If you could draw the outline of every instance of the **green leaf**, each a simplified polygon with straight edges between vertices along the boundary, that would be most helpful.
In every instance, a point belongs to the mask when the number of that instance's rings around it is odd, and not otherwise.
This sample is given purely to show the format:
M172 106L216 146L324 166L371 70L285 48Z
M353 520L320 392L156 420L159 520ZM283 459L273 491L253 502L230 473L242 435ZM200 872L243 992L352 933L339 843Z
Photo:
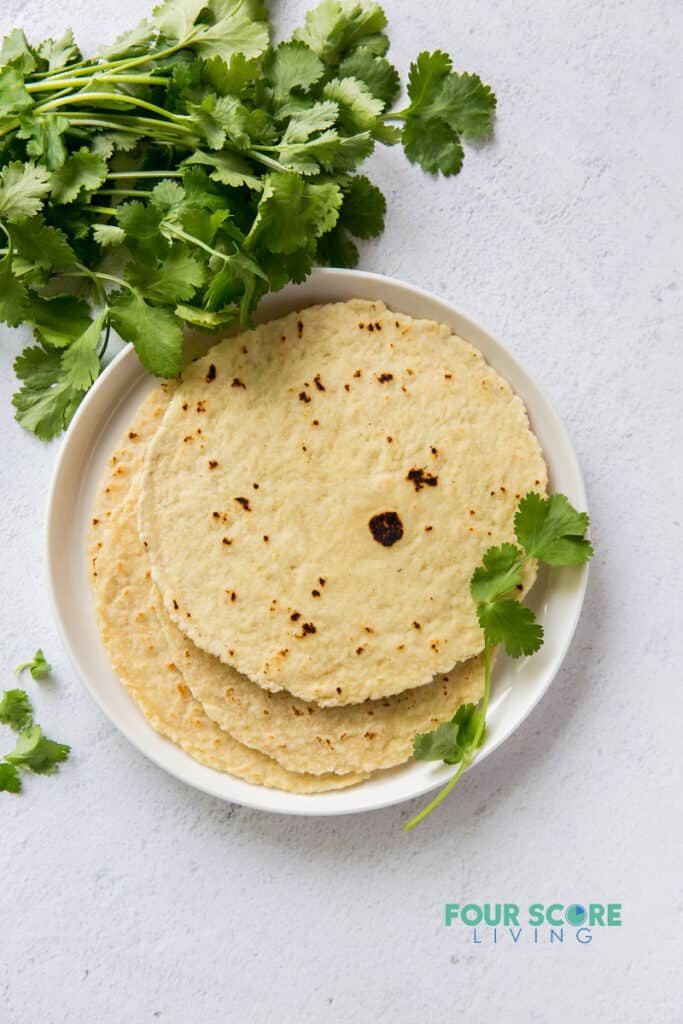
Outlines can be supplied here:
M0 172L0 218L11 223L19 222L38 213L44 198L50 190L48 170L30 160L25 162L17 161L7 164Z
M302 175L314 175L319 174L322 168L331 171L339 152L340 142L338 133L331 129L322 133L306 142L284 145L279 150L280 163L289 170L293 170Z
M37 63L35 50L29 44L22 29L16 28L4 38L0 50L0 68L11 64L24 75L29 75L36 69Z
M19 689L5 690L0 706L0 723L7 725L18 733L31 725L33 714L31 702L26 692Z
M158 33L155 25L144 19L131 29L118 36L110 46L100 48L101 56L108 60L140 56L146 53L154 41Z
M289 172L276 172L266 177L254 224L246 240L247 247L252 247L256 244L276 253L291 253L307 245L310 239L318 237L331 229L337 221L342 200L342 190L334 183L312 184L304 182L299 175Z
M12 401L15 408L15 417L22 427L34 433L42 440L50 440L63 431L69 424L85 393L74 387L63 375L60 353L56 351L47 351L38 347L27 347L16 359L14 365L15 373L25 384L14 395Z
M82 191L92 191L100 187L106 178L108 171L107 163L103 157L92 153L84 146L77 151L71 154L60 169L53 173L51 180L52 198L56 203L68 204L77 199Z
M24 220L13 226L11 231L12 245L16 253L29 263L45 269L55 268L63 270L72 265L77 259L65 235L60 229L46 225L41 215Z
M105 247L115 247L123 244L126 236L125 232L122 228L115 225L107 224L94 224L92 230L93 236L98 243Z
M25 89L23 73L15 67L8 65L0 69L0 117L15 115L33 106L34 102L30 93Z
M145 302L139 292L122 292L110 297L111 323L122 337L133 344L143 365L155 376L170 378L179 374L182 365L183 339L181 325L171 309L153 306Z
M405 152L410 161L418 164L431 175L441 172L445 177L456 174L460 171L464 157L463 149L458 136L446 123L439 121L425 122L418 118L408 117L405 122L401 137Z
M177 304L189 300L204 283L206 279L206 268L192 254L186 246L176 243L164 259L155 263L131 261L126 265L126 279L147 298L161 304Z
M49 739L44 735L40 726L34 725L19 734L14 750L5 756L5 760L12 765L43 775L54 774L58 769L58 765L68 758L71 749L68 745L59 743Z
M478 567L473 574L470 586L471 594L475 601L491 601L510 593L514 589L522 584L521 565L524 558L524 553L514 545L506 543L498 547L490 547L483 556L483 565Z
M26 319L33 325L37 340L47 347L63 348L69 345L87 329L91 322L88 305L85 300L69 293L58 294L53 296L41 296L31 291L30 296L30 306Z
M187 46L201 57L208 58L219 56L228 61L234 54L241 53L246 60L261 56L269 45L269 33L267 24L262 21L254 21L247 10L242 5L233 7L212 25L202 25L193 35Z
M366 177L362 175L354 175L350 180L344 191L344 197L340 215L340 223L354 235L360 238L366 239L378 236L384 230L384 218L386 210L386 202L381 190Z
M86 392L100 373L100 360L97 352L108 312L104 311L92 322L82 335L64 350L62 357L62 370L67 381L74 387Z
M460 74L452 73L444 81L439 92L424 109L424 116L441 118L455 131L467 138L476 139L485 138L491 133L496 106L496 98L488 85L484 85L478 75L465 73Z
M37 115L31 113L23 115L20 119L21 127L17 132L18 138L27 139L27 151L29 155L40 159L50 171L54 171L63 166L67 152L62 136L69 126L69 122L66 118L56 114L45 114Z
M371 130L375 127L384 108L383 102L375 97L364 83L354 77L334 78L323 87L323 96L338 103L340 111L340 122L346 131L352 134Z
M328 64L335 64L343 55L361 44L374 41L373 45L377 47L377 37L383 38L380 46L385 45L382 31L387 23L386 15L380 6L374 2L350 0L323 0L320 4L306 15L304 28L295 32L295 38L304 42Z
M578 565L587 562L593 554L592 545L583 537L590 523L587 513L578 513L563 494L554 494L546 499L534 492L530 492L520 502L515 518L515 532L518 540L528 555L539 559L551 565Z
M339 104L329 100L314 103L292 114L281 141L280 145L305 142L316 132L325 130L335 123L339 114Z
M372 95L381 100L385 109L398 97L401 88L399 74L395 67L383 57L374 55L369 48L362 46L340 63L339 72L341 77L352 77L364 83Z
M448 764L456 764L472 756L476 748L483 743L485 732L483 728L477 740L477 733L483 725L483 714L473 702L460 706L452 719L439 725L436 729L429 733L417 734L414 739L413 754L416 760L441 760Z
M276 104L280 106L287 100L294 89L307 91L323 77L324 66L321 60L305 43L294 40L279 45L275 50L268 70L273 89L273 96Z
M13 327L17 326L24 321L28 313L30 303L27 289L13 273L12 268L11 256L9 254L0 260L0 320Z
M17 768L13 765L4 761L0 763L0 792L20 793L21 789L21 780Z
M491 645L503 644L507 653L514 658L535 653L541 647L543 640L543 628L537 623L531 609L510 598L506 598L487 603L480 603L477 608L479 622Z
M411 100L409 111L415 115L433 103L452 68L451 58L445 52L437 50L431 53L427 51L421 52L410 67L408 86L408 94Z
M225 309L212 312L193 306L183 304L179 304L175 310L176 316L196 326L212 330L230 322L234 322L237 318L237 313L234 306Z
M81 57L80 50L74 42L72 30L68 28L58 40L47 39L41 43L38 51L41 57L48 62L48 70L53 71L65 67L70 63L80 61Z
M263 179L257 177L247 160L237 154L227 151L207 153L201 150L197 150L185 161L184 166L197 165L205 165L213 168L209 176L213 180L234 188L244 185L256 191L263 190Z
M34 680L39 680L49 675L52 671L52 667L47 661L41 648L38 648L32 660L19 665L14 669L16 675L26 670L30 670L31 675Z
M202 66L202 76L205 82L220 96L231 95L235 97L241 97L245 91L261 74L260 62L256 59L248 60L240 53L234 53L227 63L221 56L216 56L204 62Z
M319 239L317 253L317 262L323 265L346 268L353 268L359 263L359 252L349 233L338 223L331 231L325 234Z
M162 179L152 190L150 194L150 199L153 205L162 211L166 215L180 211L186 203L186 193L184 188L175 181L168 179Z
M185 39L194 25L200 13L206 6L208 0L166 0L153 9L152 14L154 21L164 36L179 40Z

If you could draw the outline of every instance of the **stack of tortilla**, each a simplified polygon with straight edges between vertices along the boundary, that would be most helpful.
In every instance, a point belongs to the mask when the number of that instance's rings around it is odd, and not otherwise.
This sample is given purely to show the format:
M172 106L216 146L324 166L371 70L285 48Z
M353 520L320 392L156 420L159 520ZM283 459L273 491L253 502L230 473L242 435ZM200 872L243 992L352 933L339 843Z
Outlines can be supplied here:
M142 404L109 464L92 514L90 562L98 621L113 667L153 727L203 764L263 786L308 793L347 787L410 758L414 736L450 719L463 702L478 701L483 691L483 637L469 591L469 579L487 547L514 539L514 515L520 495L547 489L546 465L522 402L476 349L442 325L392 312L379 302L356 300L308 308L222 341L187 369L180 381L157 386ZM522 596L536 577L532 566L525 576Z

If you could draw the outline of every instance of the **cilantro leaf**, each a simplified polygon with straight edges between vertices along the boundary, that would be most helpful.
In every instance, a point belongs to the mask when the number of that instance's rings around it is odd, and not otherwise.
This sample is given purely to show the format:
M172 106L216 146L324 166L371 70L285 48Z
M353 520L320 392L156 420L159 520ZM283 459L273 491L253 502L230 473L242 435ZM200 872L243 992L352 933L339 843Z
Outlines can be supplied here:
M304 27L295 33L295 38L304 42L328 64L336 64L341 56L363 43L380 36L387 23L386 15L378 3L370 2L356 2L356 0L323 0L317 7L307 13Z
M51 296L42 296L32 292L30 306L26 319L33 325L36 337L45 347L63 348L69 345L85 331L91 322L88 304L84 299L68 293Z
M68 28L58 40L46 39L40 46L38 52L41 58L48 62L48 70L52 71L64 68L67 64L81 60L81 52L74 41L72 30Z
M13 272L11 254L9 254L0 260L0 320L11 326L17 326L26 319L30 306L28 292L26 288Z
M429 110L430 116L438 116L448 123L452 129L462 134L464 138L478 139L487 137L492 132L496 103L496 98L489 86L483 83L478 75L465 73L451 73L443 84L440 96L432 101Z
M29 698L25 691L18 689L6 690L0 703L0 723L7 725L18 733L31 725L33 714L32 706Z
M165 36L180 40L185 39L194 25L196 20L201 12L206 6L206 0L166 0L152 9L152 16L159 29Z
M383 102L374 96L368 87L358 79L350 77L332 79L323 86L323 96L327 99L335 101L339 105L340 115L340 123L350 134L371 130L375 127L384 108Z
M32 660L19 665L14 669L16 675L27 669L29 670L33 679L38 680L44 678L52 672L52 667L45 658L42 649L38 648Z
M261 71L259 61L255 59L246 59L242 53L234 53L227 63L222 56L215 56L203 62L202 69L203 80L220 96L230 95L240 97L248 86L261 76Z
M0 49L0 67L12 65L25 75L31 74L37 67L36 51L29 44L22 29L16 28L4 37Z
M244 185L256 191L260 191L263 187L263 181L255 175L247 160L238 154L227 151L207 153L201 150L196 150L185 162L186 166L202 164L213 168L209 175L211 179L234 188Z
M30 113L20 118L20 128L17 133L18 138L27 139L27 151L30 156L42 159L46 167L52 171L59 169L64 163L67 153L63 135L69 126L69 121L64 117L52 113L37 115Z
M321 79L324 73L324 66L319 56L304 43L295 40L281 44L275 49L269 71L275 103L280 107L295 89L308 90Z
M448 125L441 121L425 122L417 118L408 117L402 131L401 138L406 155L411 162L417 163L430 174L442 173L445 177L457 174L461 169L464 157L463 149L458 136Z
M176 316L195 326L212 330L237 319L237 312L234 306L213 312L196 307L184 304L179 304L175 310Z
M223 16L218 18L212 25L204 24L194 31L187 45L201 57L208 58L218 55L226 61L235 54L240 53L247 59L258 57L264 53L269 43L269 32L266 22L253 20L248 10L242 5L235 5Z
M21 789L21 779L15 766L3 760L0 764L0 792L20 793Z
M14 368L17 377L25 383L11 400L15 408L15 418L24 428L34 433L42 440L50 440L63 431L69 424L84 395L83 391L73 386L63 373L60 353L56 351L47 351L39 347L28 347L15 359Z
M339 69L340 77L352 77L364 83L372 95L381 100L385 109L396 99L400 91L400 80L397 69L384 57L375 55L367 46L361 46L341 62Z
M67 759L71 748L67 745L56 742L46 737L39 725L34 725L19 733L14 750L5 755L5 759L9 764L43 775L53 774L58 771L58 765Z
M113 246L113 247L121 245L125 240L126 235L124 229L115 225L98 223L93 225L93 236L98 243L104 247Z
M528 556L537 558L551 565L579 565L589 560L593 552L591 544L584 536L589 524L588 514L577 512L563 494L554 494L546 499L531 491L520 502L515 518L515 534Z
M521 567L524 557L523 552L514 545L506 543L498 547L490 547L483 556L483 564L476 569L472 577L470 589L473 599L478 602L484 602L491 601L510 593L513 589L522 585Z
M332 228L337 220L342 200L342 190L333 182L314 184L304 182L299 175L291 172L275 172L267 176L254 223L245 243L250 248L257 243L276 253L291 253L305 246L310 238L316 238Z
M292 143L299 143L307 141L313 133L325 130L335 123L339 114L339 104L329 100L313 103L292 114L280 144L285 146ZM335 140L339 138L335 132Z
M338 223L334 228L319 239L317 251L317 259L320 264L344 268L353 268L359 263L359 251L348 231Z
M485 734L483 716L474 703L468 703L460 706L451 720L443 723L430 733L415 735L413 753L416 760L442 760L449 764L456 764L471 756L477 748L483 743Z
M376 237L383 231L386 208L386 201L380 189L371 182L365 175L353 175L344 191L344 197L340 214L340 222L354 235L363 239Z
M126 269L126 278L139 292L152 301L164 304L175 304L188 301L205 282L207 275L204 265L192 255L187 246L175 243L165 258L152 264L148 261L142 262L130 261Z
M543 640L543 628L536 621L532 610L513 599L505 598L490 602L480 603L477 608L479 622L491 645L503 644L507 653L514 658L535 653L541 647Z
M97 352L101 336L108 314L106 310L96 317L84 332L64 350L61 362L61 367L65 378L72 386L86 392L100 373L100 360Z
M14 115L34 105L31 95L25 87L23 74L16 67L8 65L0 69L0 117Z
M168 378L178 375L182 365L183 340L180 322L170 308L149 305L137 291L129 292L122 291L110 298L111 324L123 339L133 344L143 365L154 375Z
M96 189L104 182L108 172L108 165L102 156L92 153L86 147L82 147L67 158L62 167L53 173L51 180L52 199L57 203L66 204L74 202L79 196L82 191L92 191Z
M57 269L65 269L75 262L76 258L64 232L57 228L46 225L42 217L39 215L22 221L12 227L11 234L13 248L18 255L28 263L46 269L53 267Z
M38 213L44 198L50 190L48 170L30 160L23 163L17 160L8 164L0 172L0 218L12 223L19 222Z

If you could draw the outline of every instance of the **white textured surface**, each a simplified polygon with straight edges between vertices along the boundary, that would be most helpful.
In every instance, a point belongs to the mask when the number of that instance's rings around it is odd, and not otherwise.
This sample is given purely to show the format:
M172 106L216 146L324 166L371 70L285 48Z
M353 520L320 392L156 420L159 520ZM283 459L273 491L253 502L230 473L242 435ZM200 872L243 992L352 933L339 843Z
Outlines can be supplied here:
M403 67L418 48L442 46L492 82L500 100L496 143L468 153L462 175L451 182L430 182L393 151L376 155L371 171L387 192L391 207L384 238L364 248L362 266L432 287L497 335L534 373L565 419L585 470L597 549L584 616L571 652L550 694L510 742L464 780L445 806L409 837L399 827L416 806L326 822L270 817L219 803L183 787L142 759L107 723L73 676L58 643L46 595L43 526L45 494L56 451L26 436L12 421L10 357L26 336L2 328L0 413L3 438L0 619L5 685L10 685L9 668L41 643L58 670L54 682L28 683L41 721L75 750L60 778L28 778L21 798L1 796L0 880L0 1024L160 1022L414 1022L422 1017L517 1021L679 1022L681 898L681 635L675 604L679 588L681 476L671 459L680 452L681 197L681 7L673 0L460 3L391 1L394 55ZM599 932L592 944L471 946L462 929L442 927L444 901L623 901L623 928ZM111 37L141 12L137 0L71 0L68 16L86 50ZM33 39L61 31L67 13L51 0L3 0L0 31L21 23ZM287 3L288 24L306 6Z

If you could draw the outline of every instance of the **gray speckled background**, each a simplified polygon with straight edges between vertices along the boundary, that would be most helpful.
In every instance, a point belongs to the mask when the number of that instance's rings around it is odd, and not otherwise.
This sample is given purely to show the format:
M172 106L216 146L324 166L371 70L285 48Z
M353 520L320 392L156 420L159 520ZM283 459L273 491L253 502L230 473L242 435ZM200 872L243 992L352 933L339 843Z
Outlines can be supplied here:
M676 0L523 0L389 1L394 55L401 67L422 47L450 49L460 68L478 70L497 89L500 115L494 144L468 153L462 175L449 182L430 181L393 151L375 155L370 170L389 195L390 209L385 236L363 249L362 266L431 287L481 322L532 370L570 429L586 476L597 549L582 623L562 671L540 707L506 745L463 781L457 794L417 832L405 837L399 829L416 805L338 820L285 819L228 806L186 788L148 763L110 726L74 676L57 639L47 599L43 534L46 492L57 449L29 438L11 420L11 357L26 335L1 329L0 412L2 427L0 623L3 674L41 643L57 668L56 679L41 686L29 681L39 719L74 746L73 758L57 779L28 778L22 798L0 796L0 1024L73 1024L265 1022L412 1022L424 1020L680 1023L681 875L681 629L675 610L680 582L680 518L681 324L682 10ZM593 943L472 945L469 932L443 926L443 903L468 901L622 901L623 928L597 931ZM72 23L86 51L116 35L148 7L138 0L2 1L0 31L22 24L34 40ZM292 25L306 5L299 1L277 5Z

